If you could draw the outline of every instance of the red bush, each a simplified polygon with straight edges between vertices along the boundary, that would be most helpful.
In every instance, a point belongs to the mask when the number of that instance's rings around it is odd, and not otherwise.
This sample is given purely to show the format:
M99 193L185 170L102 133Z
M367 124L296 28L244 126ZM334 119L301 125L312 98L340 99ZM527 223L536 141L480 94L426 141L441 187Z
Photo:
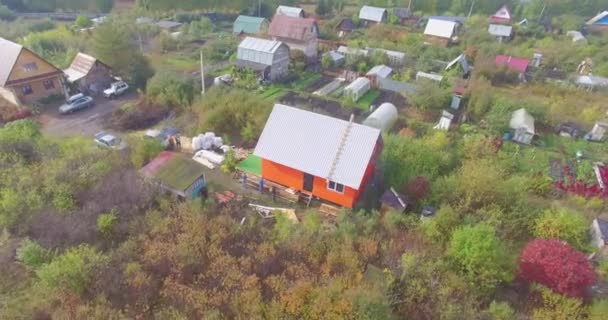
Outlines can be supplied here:
M416 200L424 199L428 194L430 186L428 181L425 177L419 176L407 184L405 190L406 194Z
M528 282L535 282L546 286L559 293L574 297L583 297L585 288L596 282L596 276L591 265L584 254L577 251L564 242L556 240L541 240L537 239L527 244L522 253L519 259L519 274L520 278Z

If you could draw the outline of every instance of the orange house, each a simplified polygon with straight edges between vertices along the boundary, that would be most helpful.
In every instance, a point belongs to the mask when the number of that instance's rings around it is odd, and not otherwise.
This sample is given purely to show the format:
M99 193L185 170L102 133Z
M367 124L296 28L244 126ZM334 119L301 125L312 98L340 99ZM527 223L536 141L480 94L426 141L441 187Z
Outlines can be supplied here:
M17 44L0 37L0 57L2 57L0 64L0 95L6 100L18 106L36 102L41 99L54 95L64 96L63 76L63 72L31 51Z
M373 175L383 146L380 130L355 123L283 105L275 105L257 144L254 154L262 159L261 173L264 179L271 181L314 196L323 200L349 208L353 207Z

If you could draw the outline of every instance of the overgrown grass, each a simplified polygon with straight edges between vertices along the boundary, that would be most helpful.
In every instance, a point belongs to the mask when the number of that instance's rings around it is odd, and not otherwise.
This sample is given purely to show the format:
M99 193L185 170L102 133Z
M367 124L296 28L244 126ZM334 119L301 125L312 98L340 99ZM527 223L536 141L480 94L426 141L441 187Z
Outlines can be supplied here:
M315 73L305 73L293 84L292 88L297 91L303 91L321 79L321 74Z
M368 110L370 105L381 95L380 91L376 90L369 90L364 96L359 99L355 105L358 108L366 111Z

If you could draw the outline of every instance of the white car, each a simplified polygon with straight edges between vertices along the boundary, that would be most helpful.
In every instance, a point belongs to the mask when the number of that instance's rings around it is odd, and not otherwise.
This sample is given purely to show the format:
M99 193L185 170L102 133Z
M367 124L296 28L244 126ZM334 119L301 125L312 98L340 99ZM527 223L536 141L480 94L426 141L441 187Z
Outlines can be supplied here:
M115 136L104 131L102 131L96 134L94 140L97 145L101 147L106 148L117 150L121 150L125 148L126 147L126 143L119 138Z
M123 94L129 89L129 87L127 83L123 81L119 81L111 84L110 88L106 89L103 93L106 98L113 98Z

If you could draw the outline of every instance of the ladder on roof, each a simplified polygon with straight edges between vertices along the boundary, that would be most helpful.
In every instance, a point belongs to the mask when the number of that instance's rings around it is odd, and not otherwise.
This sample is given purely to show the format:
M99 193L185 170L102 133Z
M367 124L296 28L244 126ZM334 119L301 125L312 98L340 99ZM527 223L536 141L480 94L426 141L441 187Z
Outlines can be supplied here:
M353 125L354 120L354 116L355 115L351 114L349 122L345 128L341 137L340 142L331 166L330 169L327 179L328 181L332 181L333 174L334 174L347 140Z

